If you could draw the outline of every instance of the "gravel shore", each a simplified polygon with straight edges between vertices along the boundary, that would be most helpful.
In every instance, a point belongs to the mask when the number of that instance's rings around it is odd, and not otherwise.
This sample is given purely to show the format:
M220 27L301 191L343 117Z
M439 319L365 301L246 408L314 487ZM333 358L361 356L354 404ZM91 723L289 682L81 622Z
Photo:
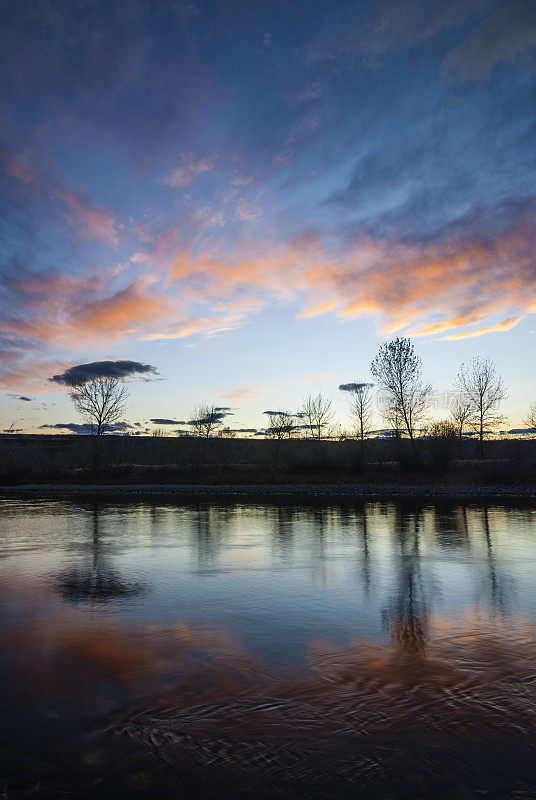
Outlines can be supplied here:
M116 498L153 498L160 497L167 500L224 499L254 499L261 500L315 499L338 500L357 499L361 500L421 498L436 499L513 499L536 500L536 486L422 485L401 485L341 484L336 484L236 485L178 484L104 485L34 484L0 487L0 497L8 498L19 497L57 497L82 499L87 497Z

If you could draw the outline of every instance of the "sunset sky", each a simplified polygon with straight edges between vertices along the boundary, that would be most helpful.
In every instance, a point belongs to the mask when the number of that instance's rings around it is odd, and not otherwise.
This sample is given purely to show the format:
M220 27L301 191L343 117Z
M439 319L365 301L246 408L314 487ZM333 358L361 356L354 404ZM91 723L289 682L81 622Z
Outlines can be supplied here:
M233 408L232 427L263 427L262 411L278 406L294 411L305 394L320 391L333 398L340 422L345 420L346 399L337 388L342 382L370 379L369 365L381 342L394 334L411 336L424 364L425 375L439 393L451 388L460 363L476 354L493 357L507 385L509 426L519 425L536 394L536 4L531 0L110 0L5 0L2 7L0 174L1 182L0 428L55 432L40 426L80 422L56 376L75 365L104 360L131 360L155 369L132 373L127 421L141 429L153 418L185 419L198 401Z

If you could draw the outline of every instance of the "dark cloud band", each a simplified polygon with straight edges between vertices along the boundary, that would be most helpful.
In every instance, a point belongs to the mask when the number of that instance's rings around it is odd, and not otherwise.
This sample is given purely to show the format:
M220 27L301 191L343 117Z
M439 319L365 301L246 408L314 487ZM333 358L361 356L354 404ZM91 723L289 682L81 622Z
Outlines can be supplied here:
M52 376L49 380L60 385L71 386L77 386L89 380L99 377L107 377L119 379L123 379L138 375L145 375L156 374L156 368L150 365L128 360L120 360L116 361L98 361L72 366L63 373Z

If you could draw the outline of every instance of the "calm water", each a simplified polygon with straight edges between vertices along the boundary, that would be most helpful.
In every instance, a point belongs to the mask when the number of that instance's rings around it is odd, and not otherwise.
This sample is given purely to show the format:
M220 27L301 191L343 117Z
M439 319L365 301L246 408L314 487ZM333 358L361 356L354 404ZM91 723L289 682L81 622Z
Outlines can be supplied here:
M225 504L181 505L77 505L65 502L4 501L0 507L2 764L1 786L7 796L94 797L150 796L157 790L178 797L484 797L532 797L536 779L536 509L493 506L409 506L386 503L319 507Z

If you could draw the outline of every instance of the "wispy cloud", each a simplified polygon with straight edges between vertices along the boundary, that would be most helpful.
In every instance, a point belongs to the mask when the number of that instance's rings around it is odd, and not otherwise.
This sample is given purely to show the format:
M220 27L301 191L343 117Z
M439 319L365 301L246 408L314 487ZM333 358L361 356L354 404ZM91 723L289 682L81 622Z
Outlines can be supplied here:
M228 400L233 402L244 401L249 401L261 399L267 395L268 393L265 388L266 384L250 384L252 385L241 386L227 392L221 396Z
M18 185L21 193L30 193L48 205L51 200L62 213L77 227L79 234L82 238L94 238L114 246L118 245L118 237L115 220L110 210L93 202L83 190L67 186L58 177L50 165L45 165L37 152L12 153L4 151L2 158L6 172Z
M330 14L326 16L325 27L314 43L307 48L308 62L330 61L340 58L358 58L369 69L378 70L387 55L412 48L431 39L441 32L459 26L472 14L490 5L488 0L450 0L446 3L439 0L429 0L425 4L419 0L378 0L378 2L356 4L352 12L345 14Z
M3 38L5 79L0 86L3 128L0 209L2 276L0 314L1 369L6 388L28 391L76 361L103 358L118 344L217 336L246 324L266 308L285 305L287 316L307 320L324 314L346 321L370 315L382 336L401 331L415 336L460 339L511 330L525 315L536 313L533 95L529 77L534 64L535 14L533 2L478 0L337 3L320 1L303 13L300 4L259 1L257 13L247 13L225 0L153 3L89 3L81 16L77 5L61 0L54 14L38 3L29 17L26 3L11 3L4 16L10 33ZM235 389L260 393L266 388L252 385ZM59 365L43 372L41 363Z
M206 156L199 156L194 153L184 153L181 158L183 163L170 171L162 181L166 185L172 187L187 187L196 179L203 174L211 171L215 168L218 158L218 154L213 154Z
M513 1L500 5L460 44L445 57L442 66L442 76L449 81L464 81L477 82L484 81L489 77L495 66L502 64L511 64L523 53L536 47L536 7L534 3L526 0Z
M204 256L182 251L151 265L152 273L130 282L125 288L114 289L114 283L126 277L110 271L107 291L104 296L95 277L77 279L52 272L36 278L12 279L9 288L14 301L0 320L0 331L9 338L20 337L37 345L50 344L72 347L82 342L136 337L151 340L215 334L237 327L270 303L291 303L297 315L307 317L332 312L342 319L373 315L383 335L400 331L421 336L436 336L451 329L448 339L460 339L513 328L525 315L536 312L533 253L536 242L536 232L522 219L508 231L478 242L458 236L423 246L361 238L336 257L330 257L319 238L302 239L279 246L271 252L241 259ZM504 320L497 324L482 324L475 330L466 327L502 315Z
M491 333L509 331L518 325L522 321L523 317L519 316L517 317L510 317L496 324L468 331L467 330L457 332L443 338L448 341L452 341L477 337Z

